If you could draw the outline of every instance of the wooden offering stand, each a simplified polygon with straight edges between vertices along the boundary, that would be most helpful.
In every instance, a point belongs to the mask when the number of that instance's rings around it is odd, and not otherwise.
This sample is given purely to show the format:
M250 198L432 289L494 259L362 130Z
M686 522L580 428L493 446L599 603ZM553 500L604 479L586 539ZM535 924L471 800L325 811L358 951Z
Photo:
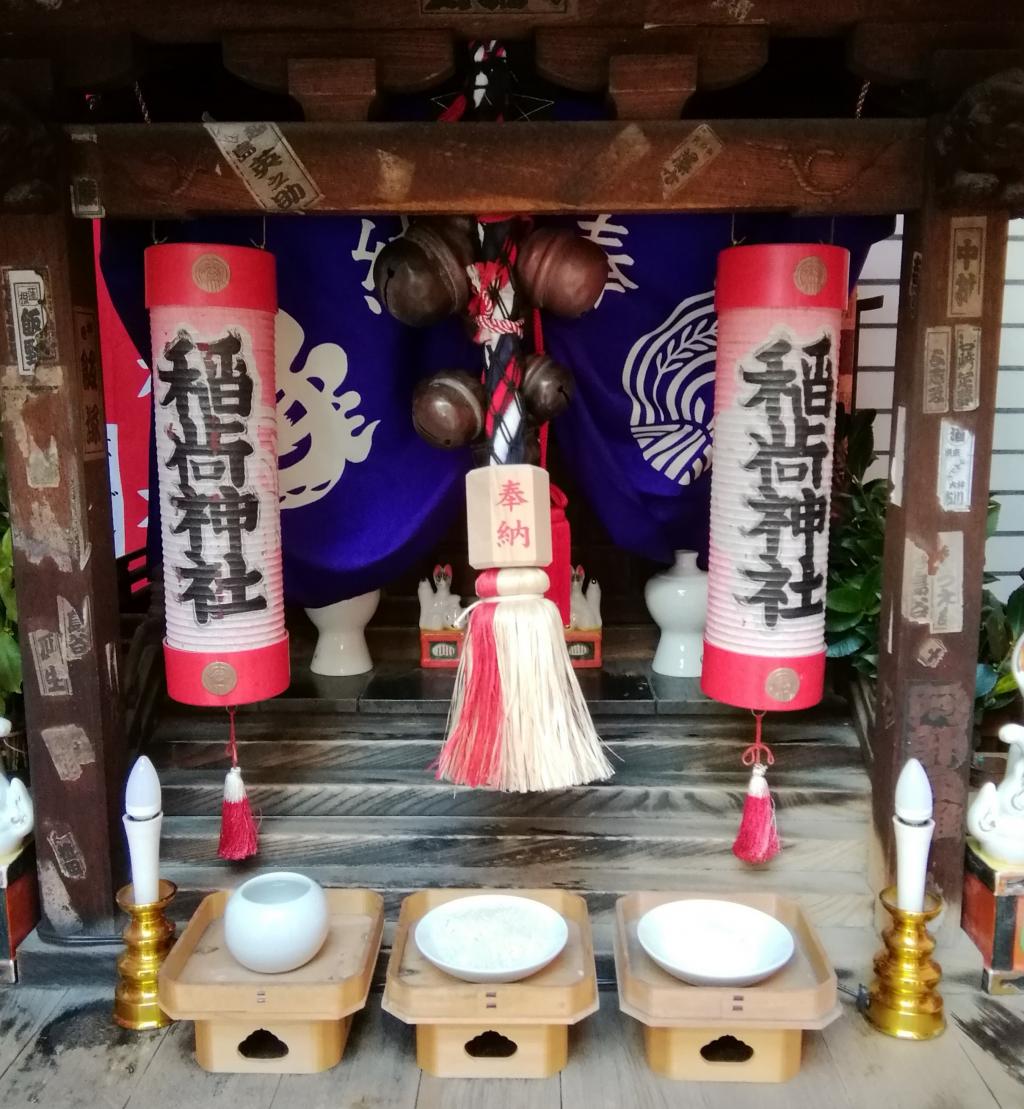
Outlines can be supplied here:
M354 1013L365 1006L383 930L383 900L379 894L359 889L325 889L330 913L330 931L317 957L296 970L276 975L259 974L244 967L231 956L225 944L223 915L230 891L220 891L204 898L159 973L160 1006L171 1018L195 1021L196 1059L207 1071L243 1073L314 1073L334 1067L342 1057Z
M668 1078L702 1081L783 1082L795 1076L800 1069L803 1029L822 1029L840 1016L835 972L813 927L798 904L775 894L727 894L638 892L619 899L616 906L615 961L621 1011L644 1023L645 1050L651 1069ZM637 937L638 922L650 910L669 901L710 898L736 902L766 912L786 925L794 935L795 953L787 966L764 982L746 987L716 987L688 985L660 968L644 951Z
M402 904L387 975L382 1007L404 1022L416 1025L417 1063L425 1072L439 1077L544 1078L556 1074L565 1066L568 1056L568 1027L596 1011L599 1005L593 947L586 903L581 896L560 890L490 890L486 892L526 897L551 906L565 918L570 933L563 952L545 968L521 981L509 983L469 983L453 977L428 962L416 945L413 934L417 923L429 910L449 901L479 894L478 890L422 890L406 898Z

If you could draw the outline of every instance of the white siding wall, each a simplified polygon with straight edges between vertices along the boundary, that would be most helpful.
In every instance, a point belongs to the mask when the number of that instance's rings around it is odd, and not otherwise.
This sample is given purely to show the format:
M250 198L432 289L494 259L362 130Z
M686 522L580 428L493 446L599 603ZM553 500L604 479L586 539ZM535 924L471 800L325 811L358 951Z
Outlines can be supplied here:
M1000 577L990 588L1003 599L1020 583L1018 572L1024 564L1024 219L1011 222L1004 301L991 480L992 495L1002 504L999 531L987 543L987 569ZM903 218L899 218L894 236L872 247L861 276L859 291L860 297L884 296L882 308L861 314L855 406L878 409L874 438L880 456L868 476L885 477L888 473L899 284Z

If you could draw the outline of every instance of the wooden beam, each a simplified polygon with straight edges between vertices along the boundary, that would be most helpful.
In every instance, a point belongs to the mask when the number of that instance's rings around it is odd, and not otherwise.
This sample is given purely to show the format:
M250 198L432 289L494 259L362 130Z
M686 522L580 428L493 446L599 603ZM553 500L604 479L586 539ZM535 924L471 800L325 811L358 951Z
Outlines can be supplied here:
M886 522L877 709L873 739L873 799L876 840L875 878L881 882L892 877L894 859L892 821L895 781L907 757L919 757L929 774L936 797L936 829L931 858L932 881L946 900L951 928L959 922L963 871L964 818L972 737L976 662L1007 231L1006 214L939 208L930 193L921 211L907 217L904 234L892 441L893 491Z
M380 90L391 92L413 92L428 89L451 77L455 71L455 50L452 35L444 30L421 29L416 31L359 31L334 34L325 32L245 33L224 35L222 53L225 67L240 78L260 87L283 91L288 87L288 60L310 58L348 58L377 60L376 79Z
M90 225L61 214L0 216L1 301L6 326L0 330L0 386L3 446L9 483L24 690L44 928L62 937L113 934L115 922L114 896L121 859L120 801L124 766L118 672L120 639Z
M301 104L307 121L341 121L366 120L377 94L376 63L373 58L347 58L306 57L288 59L288 92Z
M711 90L728 87L754 76L768 60L769 32L768 26L756 23L742 26L705 26L694 28L651 27L645 31L604 26L538 28L535 37L535 62L538 73L565 87L582 91L602 91L608 86L610 60L615 55L693 55L697 60L697 76L700 88Z
M877 19L881 8L887 20L937 23L964 18L962 0L887 0L883 6L878 0L521 0L333 0L180 0L173 4L143 4L135 0L69 0L61 4L29 4L22 0L0 0L0 26L11 32L91 29L101 24L107 30L127 29L154 40L185 42L214 37L224 31L385 29L425 27L454 30L463 35L526 36L536 27L554 25L679 26L768 24L774 33L823 35L842 32L867 19ZM972 0L970 18L1000 23L1008 19L1008 0Z
M933 59L938 50L972 51L1024 50L1024 18L1019 16L997 24L990 21L966 20L929 24L910 22L874 22L861 24L854 29L847 44L847 62L851 70L869 80L894 84L927 80L932 74ZM988 73L1001 67L997 64L988 63ZM964 81L969 84L978 79L978 75L972 75Z
M614 105L618 120L671 120L678 119L686 103L697 87L698 59L692 55L656 54L637 55L613 55L609 61L608 95Z
M314 209L321 212L464 213L482 211L532 212L785 210L798 212L877 213L908 211L921 203L924 123L897 120L685 121L637 123L401 124L282 124L279 130L323 197ZM177 218L199 213L251 213L262 209L202 124L118 125L71 129L73 177L83 193L96 192L107 216Z

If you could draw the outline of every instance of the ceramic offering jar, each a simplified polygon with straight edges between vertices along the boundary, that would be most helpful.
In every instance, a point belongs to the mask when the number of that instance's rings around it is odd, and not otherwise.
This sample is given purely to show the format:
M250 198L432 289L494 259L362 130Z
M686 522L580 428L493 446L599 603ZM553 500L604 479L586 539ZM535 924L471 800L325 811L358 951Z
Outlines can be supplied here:
M380 590L375 590L320 608L307 608L306 612L319 633L310 668L314 673L327 676L348 676L366 673L374 668L365 636L365 627L376 611L380 598Z
M697 552L681 550L675 552L675 562L671 568L649 579L645 588L645 599L650 614L662 633L651 668L657 673L677 677L699 677L701 673L703 641L708 592L707 574L697 568Z
M329 928L329 912L325 893L315 881L301 874L289 872L272 872L252 878L237 888L228 900L224 915L225 942L231 955L242 965L258 973L275 974L288 972L304 965L316 956L326 940Z

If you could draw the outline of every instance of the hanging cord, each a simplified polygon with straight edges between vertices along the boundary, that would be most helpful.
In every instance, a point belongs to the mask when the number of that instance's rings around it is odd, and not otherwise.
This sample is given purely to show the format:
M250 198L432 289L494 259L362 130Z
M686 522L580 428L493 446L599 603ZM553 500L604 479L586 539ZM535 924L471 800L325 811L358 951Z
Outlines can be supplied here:
M236 706L227 706L227 711L229 718L229 737L225 751L226 755L230 758L232 769L238 768L237 745L235 723Z
M774 764L774 757L770 749L762 740L762 724L765 714L764 710L751 712L755 720L755 736L754 743L745 749L741 757L742 764L749 767L758 766L770 767Z
M864 110L865 104L870 89L871 81L865 80L862 85L855 106L855 118L861 118Z
M140 82L136 80L133 87L134 94L143 120L146 124L151 124L152 121L146 101L143 94Z

